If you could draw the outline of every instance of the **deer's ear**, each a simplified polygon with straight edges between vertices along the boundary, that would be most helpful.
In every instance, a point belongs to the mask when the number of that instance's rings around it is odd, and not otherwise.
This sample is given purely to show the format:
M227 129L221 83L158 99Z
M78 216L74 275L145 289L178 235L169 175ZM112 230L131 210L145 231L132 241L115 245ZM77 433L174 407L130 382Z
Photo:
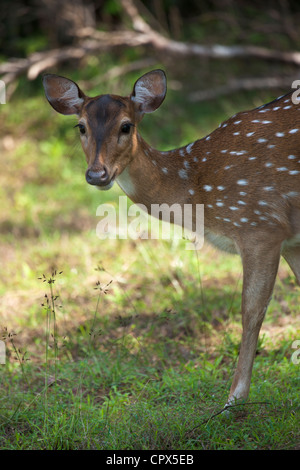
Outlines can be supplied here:
M150 113L156 110L160 106L164 99L166 95L167 88L166 81L166 76L163 71L158 69L147 73L141 77L137 80L134 86L133 91L130 97L135 104L139 113Z
M54 109L58 112L65 115L79 114L84 101L85 96L76 83L71 80L57 75L51 74L45 74L43 77L43 84L46 96L49 102Z

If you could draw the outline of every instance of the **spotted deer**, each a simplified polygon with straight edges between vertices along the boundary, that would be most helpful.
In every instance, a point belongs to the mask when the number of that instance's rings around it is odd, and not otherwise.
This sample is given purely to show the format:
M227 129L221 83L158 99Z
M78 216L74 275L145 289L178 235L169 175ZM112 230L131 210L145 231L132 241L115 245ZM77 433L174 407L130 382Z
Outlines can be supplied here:
M241 257L243 269L242 310L242 337L238 362L229 394L227 405L238 399L248 399L252 371L259 333L272 293L281 254L285 259L300 283L300 107L293 103L291 92L253 110L238 113L224 122L210 134L183 147L165 152L154 149L144 141L138 132L137 126L145 114L155 111L162 103L166 94L166 76L162 70L155 70L145 74L137 80L130 95L125 97L109 94L100 95L92 98L85 95L74 81L48 73L42 78L47 100L57 112L67 115L77 114L81 142L87 161L86 182L103 190L111 188L115 181L134 203L142 203L149 211L151 204L204 204L205 218L205 237L216 246L230 253L238 253Z

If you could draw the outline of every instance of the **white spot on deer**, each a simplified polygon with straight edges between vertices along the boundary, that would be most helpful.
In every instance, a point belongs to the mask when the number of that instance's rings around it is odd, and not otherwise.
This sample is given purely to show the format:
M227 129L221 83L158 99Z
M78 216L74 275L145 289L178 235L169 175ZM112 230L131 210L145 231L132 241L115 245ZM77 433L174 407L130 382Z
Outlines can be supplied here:
M248 218L244 218L246 217L242 218L239 220L243 223L244 223L248 222Z
M289 154L288 159L292 160L296 158L296 156L294 155L290 155Z
M243 185L241 186L248 185L248 181L244 179L240 179L242 180L238 180L237 183L239 185Z
M300 129L292 129L288 132L291 134L297 133L299 130Z
M277 168L277 171L285 171L289 170L285 167L281 167Z
M194 144L195 143L190 143L192 144L187 145L186 149L187 153L189 153L190 155L193 146Z
M230 206L229 209L233 211L238 210L238 208L234 206Z
M294 197L296 197L300 194L296 191L291 191L286 194L281 195L285 198Z
M188 179L187 171L184 169L180 169L178 172L179 177L182 179Z
M212 189L212 186L208 185L204 185L203 188L204 190L208 192L211 191L212 191L213 187Z
M256 141L259 143L263 143L267 142L267 139L263 138L260 138Z
M291 175L294 175L299 174L299 171L293 170L291 171L289 171L290 176Z
M252 136L252 135L256 132L250 132L245 135L248 137Z
M224 205L224 203L222 202L218 202L217 201L216 206L221 207L225 206Z
M217 189L221 191L222 191L226 188L223 186L217 186Z
M282 132L277 132L275 135L278 137L284 137L285 134Z
M165 174L169 173L168 172L168 170L165 166L163 169L162 167L162 172Z
M188 189L190 190L188 192L192 195L196 194L194 193L196 192L192 189Z

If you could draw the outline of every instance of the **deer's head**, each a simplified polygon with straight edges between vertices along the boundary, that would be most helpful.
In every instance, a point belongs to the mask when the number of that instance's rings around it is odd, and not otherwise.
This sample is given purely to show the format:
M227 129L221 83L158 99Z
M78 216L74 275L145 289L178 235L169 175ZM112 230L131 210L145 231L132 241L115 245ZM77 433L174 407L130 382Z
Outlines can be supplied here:
M58 112L65 115L77 115L79 132L82 146L85 153L88 166L86 173L86 179L88 183L105 190L111 188L116 177L120 175L134 157L138 146L136 127L145 113L150 113L156 110L164 100L166 93L166 76L162 70L154 70L144 75L137 80L130 95L126 97L108 94L100 95L92 98L85 95L74 81L57 75L47 74L43 76L43 83L47 99L53 108Z

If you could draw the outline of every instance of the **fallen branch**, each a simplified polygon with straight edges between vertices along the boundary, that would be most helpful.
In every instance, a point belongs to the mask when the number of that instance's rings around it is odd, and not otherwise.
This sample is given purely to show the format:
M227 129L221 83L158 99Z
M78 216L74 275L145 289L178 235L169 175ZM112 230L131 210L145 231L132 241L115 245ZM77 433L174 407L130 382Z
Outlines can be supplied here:
M215 45L209 46L172 40L168 38L151 28L141 16L132 0L121 0L124 11L130 19L134 31L124 30L113 32L100 32L90 28L85 28L80 31L76 31L77 45L35 53L24 59L13 59L0 65L0 71L1 79L7 84L11 83L19 76L26 73L29 80L33 80L44 71L67 61L80 60L89 55L95 54L116 48L134 48L142 45L150 47L161 54L171 56L178 60L183 57L192 57L216 59L226 59L241 58L246 59L253 58L263 60L274 60L292 64L300 65L300 52L285 52L254 46L231 46Z
M180 56L195 56L201 58L226 59L237 58L248 58L253 57L266 60L275 60L300 65L300 52L284 52L256 46L227 46L219 45L205 46L197 44L181 42L169 39L151 28L144 20L139 13L133 1L134 0L121 0L122 5L124 10L130 18L134 29L139 32L149 37L149 42L155 49Z
M101 39L85 39L77 46L70 46L53 50L31 54L27 59L13 59L0 65L0 74L3 81L8 84L15 80L19 75L26 73L29 80L35 79L40 73L65 61L79 60L89 55L105 51L109 49L124 47L136 47L145 43L145 38L141 37L135 33L130 31L124 31L116 33L104 33Z
M264 89L291 88L291 84L295 79L295 75L290 77L268 77L256 78L234 79L229 80L226 84L221 86L210 89L199 91L194 92L189 94L188 97L190 101L195 102L205 101L213 99L239 91L244 91Z

